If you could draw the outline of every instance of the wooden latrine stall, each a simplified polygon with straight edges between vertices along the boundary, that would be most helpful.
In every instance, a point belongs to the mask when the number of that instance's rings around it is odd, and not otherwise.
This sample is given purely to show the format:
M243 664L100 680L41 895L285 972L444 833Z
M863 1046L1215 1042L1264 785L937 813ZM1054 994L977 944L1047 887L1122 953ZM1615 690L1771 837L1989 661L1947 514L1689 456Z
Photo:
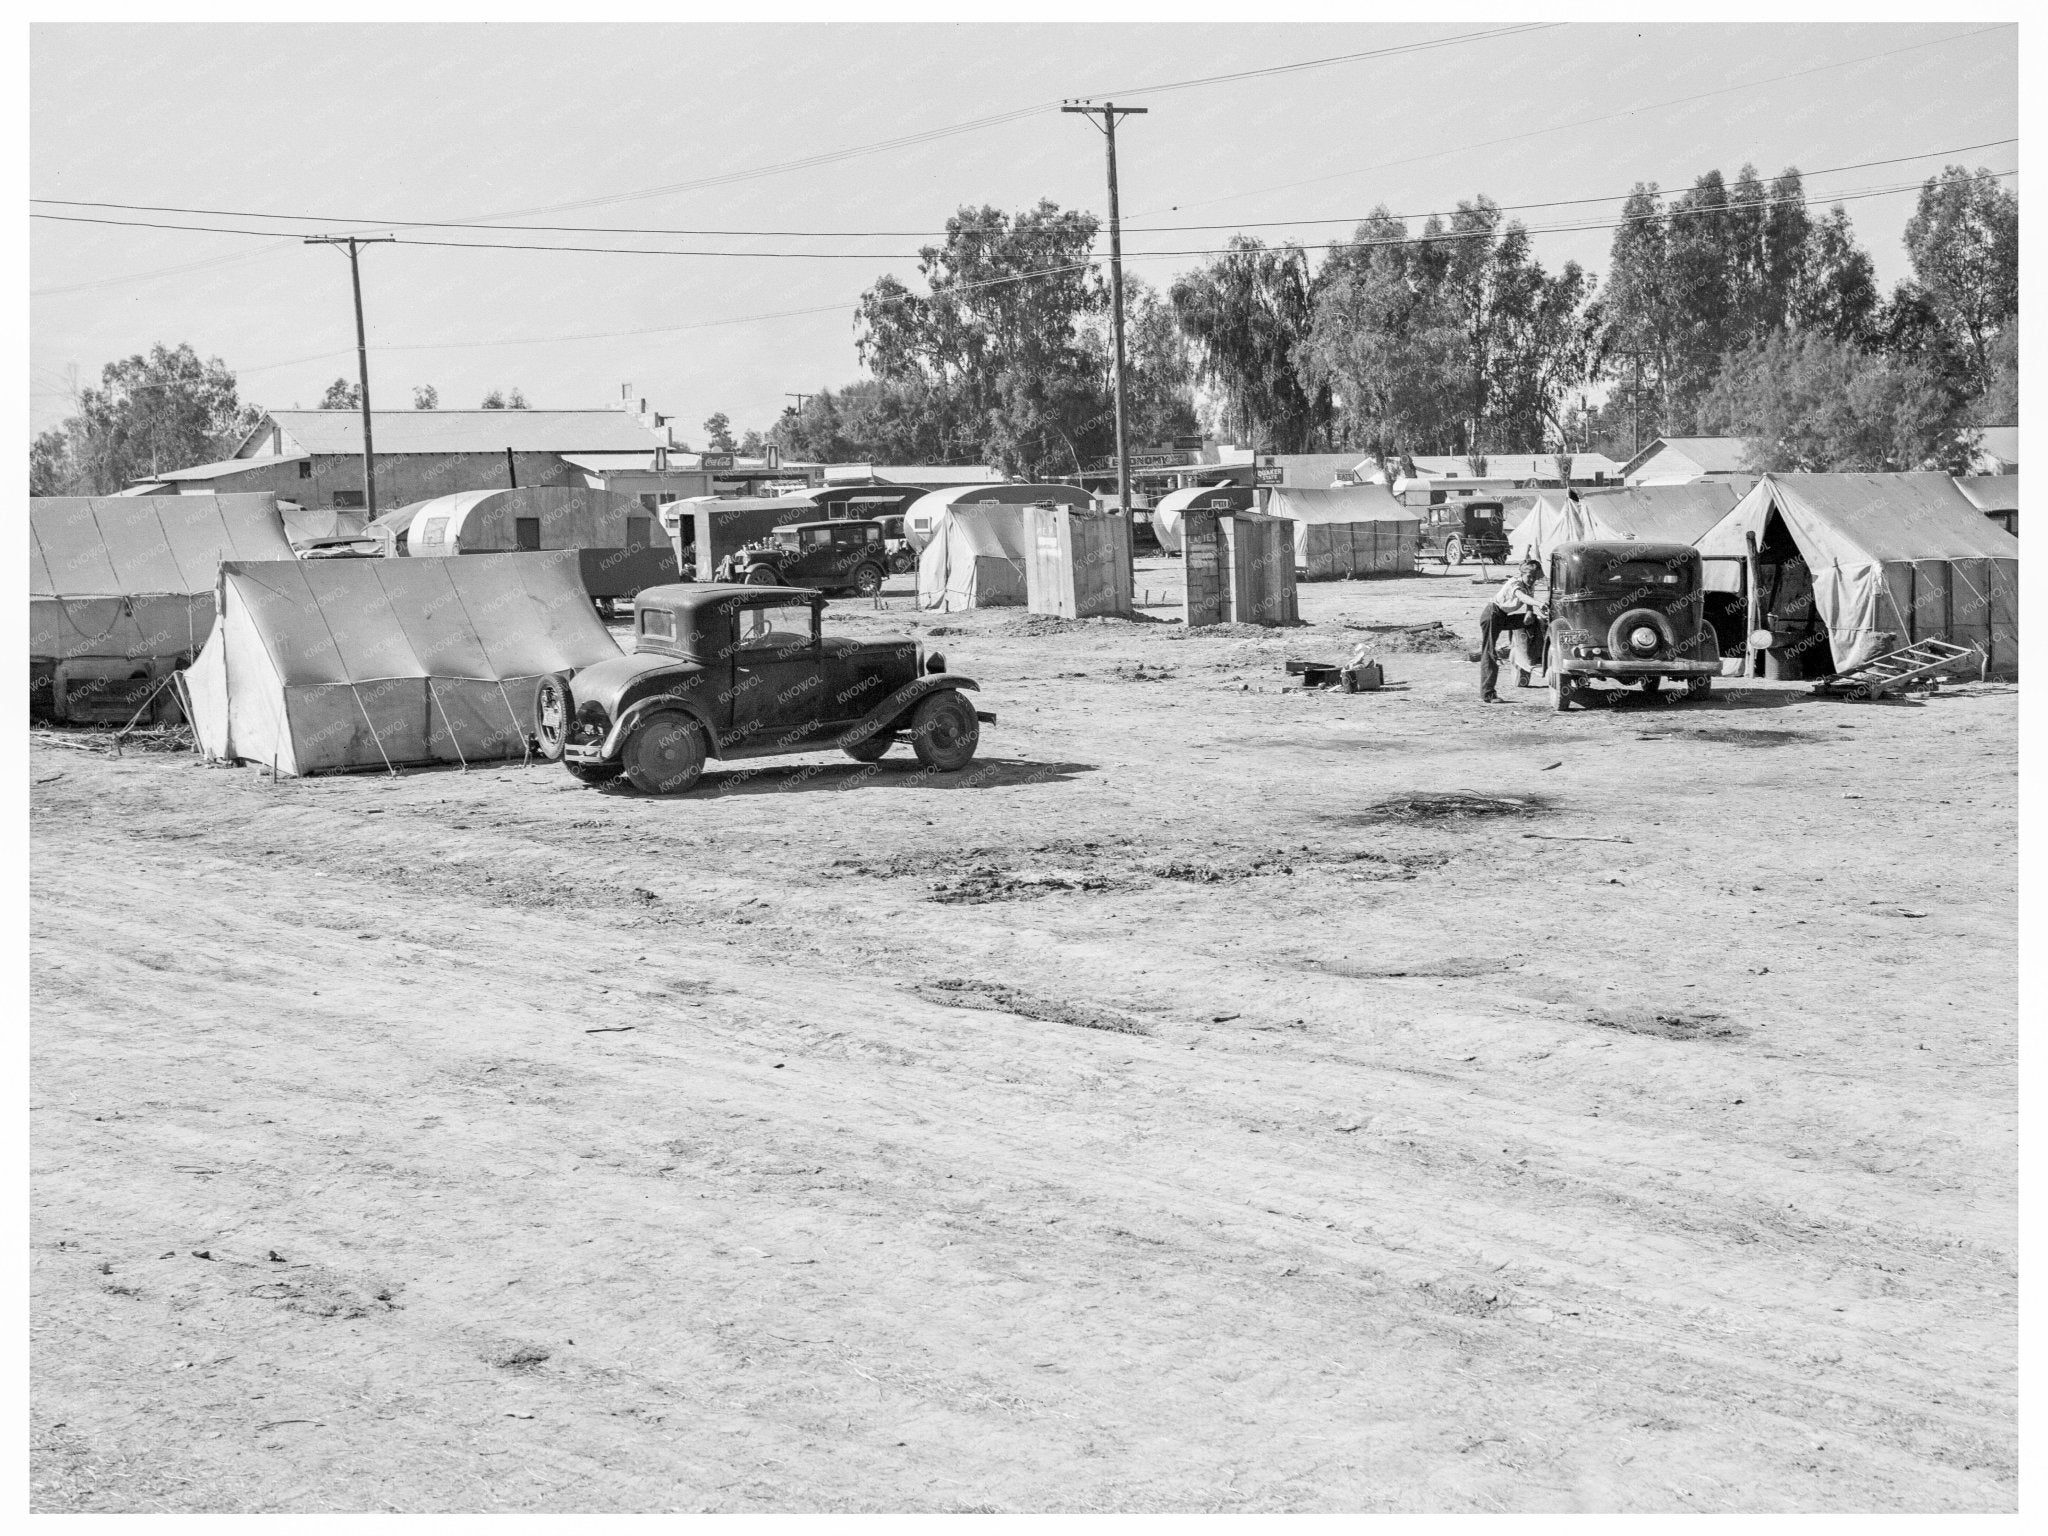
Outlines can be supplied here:
M1179 528L1184 568L1184 620L1190 628L1229 622L1271 627L1298 623L1294 526L1286 520L1249 512L1225 513L1193 506L1181 510Z
M1026 508L1029 532L1026 548L1027 603L1030 611L1077 619L1108 616L1130 618L1134 610L1130 526L1120 512L1096 513L1050 503Z

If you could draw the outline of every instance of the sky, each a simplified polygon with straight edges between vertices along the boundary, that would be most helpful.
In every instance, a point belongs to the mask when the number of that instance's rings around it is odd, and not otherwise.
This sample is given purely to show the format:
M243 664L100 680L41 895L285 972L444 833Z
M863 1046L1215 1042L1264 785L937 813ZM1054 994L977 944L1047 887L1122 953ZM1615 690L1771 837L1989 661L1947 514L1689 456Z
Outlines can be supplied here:
M885 272L916 284L917 254L962 204L1020 210L1042 199L1107 215L1103 141L1088 119L1058 113L1062 98L1120 99L1149 108L1117 133L1126 269L1163 288L1202 256L1240 229L1270 241L1330 242L1379 205L1420 217L1483 193L1516 211L1536 234L1538 259L1605 270L1610 221L1638 181L1680 190L1705 170L1801 168L1812 203L1845 202L1885 287L1908 272L1901 239L1917 184L1949 162L2006 171L2018 166L2017 29L1964 20L1934 25L1558 25L1499 35L1506 22L1394 25L36 26L30 34L30 197L219 211L183 214L32 202L36 214L256 230L253 235L31 220L31 428L54 426L108 361L182 341L234 369L245 401L314 407L331 379L356 376L347 257L301 240L308 233L397 233L362 254L373 404L396 409L431 384L445 407L475 407L489 390L519 387L534 407L597 408L643 397L697 447L713 411L742 429L768 426L791 396L859 378L852 315L861 292ZM752 233L606 234L404 227L402 220ZM720 253L693 255L433 247L425 239ZM1317 67L1152 90L1322 59Z

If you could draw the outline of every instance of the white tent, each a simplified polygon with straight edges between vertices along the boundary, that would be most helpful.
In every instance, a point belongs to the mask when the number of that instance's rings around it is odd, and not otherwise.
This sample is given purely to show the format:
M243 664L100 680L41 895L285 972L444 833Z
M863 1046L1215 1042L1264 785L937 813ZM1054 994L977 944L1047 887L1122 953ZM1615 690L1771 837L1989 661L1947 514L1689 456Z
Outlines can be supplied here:
M918 596L920 609L949 612L988 606L1025 606L1028 600L1027 557L1032 524L1025 506L976 504L942 509L930 527L918 565Z
M2015 676L2018 660L2018 540L1983 516L1944 473L1766 475L1728 514L1696 540L1703 555L1743 558L1753 536L1758 550L1758 599L1763 618L1775 630L1814 617L1824 626L1835 669L1845 669L1908 643L1937 638L1984 648L1991 672ZM1738 573L1722 560L1710 560L1706 568L1709 588L1733 591Z
M1420 538L1420 518L1381 484L1321 489L1276 486L1267 491L1265 513L1294 522L1295 565L1309 579L1412 571Z
M941 514L949 509L984 504L1020 506L1049 502L1088 510L1094 499L1082 487L1050 483L1007 483L958 485L928 493L905 507L904 537L915 551L924 549Z
M1646 484L1612 490L1583 492L1570 497L1557 490L1543 493L1509 535L1510 557L1517 560L1531 556L1545 564L1557 543L1584 540L1636 540L1647 543L1692 544L1735 506L1741 492L1726 482L1698 481L1671 485Z
M217 573L222 560L290 560L292 552L272 493L213 495L30 499L30 659L56 661L88 657L165 659L196 654L212 629Z
M1229 485L1184 487L1167 493L1158 500L1151 510L1151 523L1155 536L1164 551L1178 554L1182 547L1182 522L1185 513L1191 506L1221 512L1256 510L1256 489L1249 485Z
M225 563L220 572L221 614L212 638L185 676L188 708L201 749L213 758L274 762L281 774L524 757L530 725L529 696L534 679L619 655L619 647L596 616L578 573L576 550L440 559Z

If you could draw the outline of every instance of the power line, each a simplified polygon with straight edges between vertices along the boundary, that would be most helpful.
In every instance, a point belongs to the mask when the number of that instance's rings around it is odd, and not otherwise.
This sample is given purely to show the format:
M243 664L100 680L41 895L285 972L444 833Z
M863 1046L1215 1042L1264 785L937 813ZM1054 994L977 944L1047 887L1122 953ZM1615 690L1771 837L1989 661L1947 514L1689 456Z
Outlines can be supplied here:
M512 218L569 211L680 194L833 164L849 159L885 153L1057 111L1058 101L1039 103L881 141L821 153L792 160L629 192L505 212L495 217ZM1517 24L1420 42L1298 62L1288 65L1123 90L1124 95L1151 94L1249 78L1259 74L1302 69L1388 57L1494 39L1554 24Z
M515 225L455 220L382 220L330 214L290 214L241 209L134 204L89 200L29 199L46 206L351 225L399 229L463 229L520 233L609 234L647 236L761 238L942 238L946 231L929 229L723 229L647 226ZM2005 146L2019 141L2013 137L1842 165L1801 170L1802 177L1813 177ZM1220 224L1126 225L1126 233L1145 233L1361 222L1365 215L1312 217ZM1507 211L1619 200L1631 193L1498 205ZM1448 215L1452 210L1394 213L1395 218L1414 219ZM282 231L233 231L283 236ZM181 228L190 226L145 226Z
M596 340L622 340L833 313L844 313L854 306L848 300L835 303L735 317L609 331L440 342L391 344L380 348L385 351L448 351L510 346L544 346ZM1096 264L1092 260L949 287L948 294L1089 270ZM238 374L263 372L345 354L346 349L334 349L317 354L238 370ZM1757 210L1771 205L1765 202L1692 210L1665 210L1650 217ZM1430 237L1412 236L1406 240L1346 241L1296 249L1336 249L1419 242ZM1190 254L1232 254L1232 248L1224 247L1195 252L1127 253L1127 260L1168 259ZM1632 220L1528 230L1530 234L1573 232L1616 228ZM1918 190L1919 182L1845 195L1841 200L1854 200ZM1439 240L1474 238L1491 230L1441 233ZM2018 174L2014 171L1994 173L2002 178Z
M1594 116L1575 119L1487 140L1448 146L1423 153L1291 182L1274 184L1189 204L1175 205L1174 212L1181 207L1200 207L1307 186L1373 171L1399 167L1470 150L1496 147L1579 127L1608 122L1805 77L2010 28L2012 23L1992 25L1764 78Z
M851 260L871 262L922 260L922 252L799 252L699 250L664 247L601 246L423 239L409 236L394 239L394 243L411 246L552 253L783 260ZM31 219L105 226L235 235L274 240L277 232L224 226L171 223L71 215L32 213ZM1924 184L1918 181L1882 188L1825 193L1823 201L1846 202L1918 189ZM1530 235L1614 229L1639 220L1525 226ZM1811 201L1803 191L1799 196L1728 204L1728 208L1762 208ZM1200 247L1181 250L1135 253L1151 256L1193 256L1226 253L1231 247ZM1582 202L1613 201L1634 194L1510 206L1522 207L1567 206ZM1318 250L1363 244L1399 243L1342 240L1299 247ZM1721 210L1672 208L1644 218L1674 217ZM2015 170L1989 173L2000 178L2018 174ZM1302 220L1288 223L1343 222L1339 220ZM1199 229L1267 226L1192 226Z

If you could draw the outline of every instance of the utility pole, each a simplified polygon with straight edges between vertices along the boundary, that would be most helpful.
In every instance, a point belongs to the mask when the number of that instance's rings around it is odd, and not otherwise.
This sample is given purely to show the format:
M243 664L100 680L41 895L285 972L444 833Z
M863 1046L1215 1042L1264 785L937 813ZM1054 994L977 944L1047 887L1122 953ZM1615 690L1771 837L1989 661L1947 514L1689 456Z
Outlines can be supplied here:
M1149 108L1116 108L1112 102L1098 108L1088 104L1062 104L1062 113L1089 115L1092 121L1099 112L1106 145L1111 254L1112 318L1114 369L1115 433L1120 510L1129 533L1132 517L1126 411L1124 312L1115 129L1120 116L1146 114Z
M816 394L811 394L791 392L785 392L786 397L796 400L795 408L798 413L802 412L806 401L812 398L816 398Z
M377 516L370 398L365 331L358 261L358 246L374 243L395 243L395 237L322 236L305 238L303 243L346 247L350 263L359 361L359 388L363 435L364 488L367 521L373 521Z

